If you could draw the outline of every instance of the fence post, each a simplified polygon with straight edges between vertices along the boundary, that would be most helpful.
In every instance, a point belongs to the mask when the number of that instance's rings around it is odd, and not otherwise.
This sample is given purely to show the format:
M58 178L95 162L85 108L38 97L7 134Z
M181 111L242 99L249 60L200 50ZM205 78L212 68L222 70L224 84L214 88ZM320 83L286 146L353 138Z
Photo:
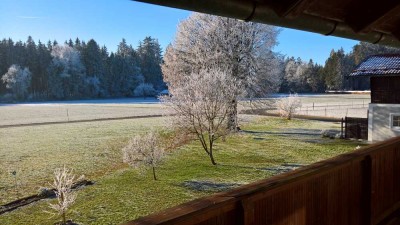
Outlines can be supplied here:
M345 139L349 138L347 136L348 127L346 126L348 126L347 119L347 115L345 118Z
M341 134L340 138L343 139L344 138L343 134L344 128L344 120L345 119L341 118Z
M243 225L253 225L254 223L254 213L255 215L254 206L254 202L250 200L246 199L244 199L241 201L243 212Z

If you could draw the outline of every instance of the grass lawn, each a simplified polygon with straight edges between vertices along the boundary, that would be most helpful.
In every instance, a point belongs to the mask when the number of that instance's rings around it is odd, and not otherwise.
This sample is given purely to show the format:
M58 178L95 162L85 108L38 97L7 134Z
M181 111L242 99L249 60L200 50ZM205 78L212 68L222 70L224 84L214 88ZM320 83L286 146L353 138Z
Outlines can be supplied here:
M56 125L0 129L1 189L0 195L2 203L15 199L16 193L10 171L16 169L23 184L18 192L24 191L25 195L33 193L52 179L52 170L63 163L74 168L77 174L84 174L97 184L79 190L77 201L68 217L81 224L116 224L142 216L212 193L208 191L197 191L184 186L184 181L208 181L218 183L244 184L272 176L271 172L264 168L289 163L307 164L331 157L354 149L360 143L348 141L325 139L313 134L322 129L339 128L339 124L323 122L300 120L287 121L277 118L253 116L245 116L242 128L243 132L228 137L225 141L217 141L215 157L218 165L213 166L197 142L190 143L169 154L165 161L157 171L159 181L153 181L150 171L141 174L121 163L121 148L132 135L163 123L162 118ZM48 210L48 202L54 200L44 200L0 216L0 224L54 224L58 219L42 211Z

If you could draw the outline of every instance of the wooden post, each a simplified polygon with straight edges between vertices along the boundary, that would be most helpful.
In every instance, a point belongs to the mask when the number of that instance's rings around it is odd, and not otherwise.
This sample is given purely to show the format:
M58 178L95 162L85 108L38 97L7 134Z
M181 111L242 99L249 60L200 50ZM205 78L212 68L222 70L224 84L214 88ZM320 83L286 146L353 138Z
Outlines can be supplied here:
M347 115L345 118L345 139L349 138L347 136L348 126L347 119Z
M344 138L343 134L344 128L344 120L345 119L341 118L341 134L340 138L343 139Z
M250 200L246 199L244 199L240 202L242 203L243 213L243 225L253 225L254 223L254 213L255 215L254 206L254 202Z

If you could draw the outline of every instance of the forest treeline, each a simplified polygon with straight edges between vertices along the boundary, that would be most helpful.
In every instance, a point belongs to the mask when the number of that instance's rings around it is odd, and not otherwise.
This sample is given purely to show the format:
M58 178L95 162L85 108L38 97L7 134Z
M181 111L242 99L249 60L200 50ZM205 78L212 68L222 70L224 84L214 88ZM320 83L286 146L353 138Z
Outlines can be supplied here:
M45 44L40 41L36 42L29 36L26 42L21 41L15 42L11 39L3 39L0 43L0 96L3 101L20 100L76 99L139 96L154 95L156 91L164 89L165 85L163 81L160 65L162 61L162 50L156 38L148 37L139 42L138 48L134 48L123 39L119 44L116 52L109 52L105 46L101 47L95 40L91 39L87 43L78 39L70 40L60 44L56 41L50 41Z
M69 99L100 98L142 96L151 96L166 88L166 84L163 81L161 69L162 60L162 50L157 39L148 36L134 48L123 39L119 44L116 52L109 52L105 46L100 47L98 43L92 39L87 42L78 39L66 41L60 45L57 41L50 41L45 44L40 41L36 42L29 36L26 42L19 41L15 42L11 39L0 40L0 100L5 101ZM361 42L354 46L351 52L345 53L343 49L333 50L323 66L312 61L306 62L299 58L279 56L281 62L279 66L280 74L279 92L314 93L323 92L327 90L352 90L355 81L346 77L363 59L370 55L400 53L398 49ZM357 86L362 89L369 89L368 81Z
M329 57L326 61L324 65L315 64L312 60L306 62L299 58L285 58L282 75L282 82L279 91L284 93L293 92L299 93L324 92L327 90L351 90L355 87L361 90L365 90L369 89L369 78L365 77L359 79L355 79L347 77L355 67L367 57L371 55L382 54L396 54L400 53L400 49L393 48L364 42L361 42L353 46L353 50L346 54L342 48L336 51L332 50Z

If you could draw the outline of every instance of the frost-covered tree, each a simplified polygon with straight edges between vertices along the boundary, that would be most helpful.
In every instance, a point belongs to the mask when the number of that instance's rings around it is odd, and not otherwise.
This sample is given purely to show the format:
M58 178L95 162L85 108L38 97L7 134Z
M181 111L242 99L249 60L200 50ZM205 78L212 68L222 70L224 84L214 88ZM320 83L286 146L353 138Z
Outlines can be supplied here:
M273 91L276 91L280 81L280 61L277 56L272 50L277 43L276 38L279 32L278 28L271 26L257 23L240 21L240 20L197 13L193 13L190 17L179 24L175 39L172 44L168 47L164 56L164 63L162 67L164 79L167 83L170 90L178 88L181 81L192 74L197 74L202 70L206 70L212 67L217 66L224 69L227 75L231 76L241 83L238 87L238 93L229 101L231 106L231 112L229 116L229 125L230 129L236 129L237 125L237 101L239 96L252 97L263 96Z
M277 107L281 116L282 117L287 119L290 120L296 112L297 109L301 107L301 101L297 94L290 94L288 97L282 98L277 101L276 104Z
M134 92L134 96L137 97L147 97L154 96L156 94L156 90L154 88L152 84L146 83L141 83L135 88Z
M145 134L136 136L132 138L127 146L123 148L123 162L128 163L131 167L137 168L143 166L148 166L152 168L153 178L155 180L157 180L156 172L155 169L159 164L162 160L164 156L164 149L162 145L161 138L155 131L151 131Z
M63 99L76 98L82 96L84 91L85 85L85 68L82 63L81 56L78 50L74 48L67 45L60 45L56 44L56 45L52 47L51 55L52 57L52 61L49 67L49 84L50 94L54 97L59 99Z
M18 65L13 65L8 69L7 73L4 74L1 79L6 86L7 89L11 90L13 95L18 99L22 99L25 98L28 93L28 89L30 85L31 81L31 73L28 68L22 68Z
M219 138L227 134L227 121L231 112L231 102L238 94L237 88L241 86L240 81L228 74L225 70L211 68L209 69L203 69L198 72L194 72L188 76L184 76L170 91L171 96L162 96L161 99L168 107L170 113L174 115L170 120L173 130L192 136L198 140L209 157L213 165L217 165L214 156L214 142Z
M286 59L285 63L283 81L280 91L285 92L306 92L309 87L308 81L307 80L307 76L309 68L309 64L308 64L304 62L299 58L296 59L293 57Z
M66 215L69 209L74 203L76 199L77 195L72 189L74 183L83 178L83 176L77 179L76 178L72 170L65 167L59 168L54 171L54 179L52 184L52 188L54 188L57 199L57 203L55 204L50 203L50 208L56 212L56 214L62 217L62 224L65 225L67 224Z

